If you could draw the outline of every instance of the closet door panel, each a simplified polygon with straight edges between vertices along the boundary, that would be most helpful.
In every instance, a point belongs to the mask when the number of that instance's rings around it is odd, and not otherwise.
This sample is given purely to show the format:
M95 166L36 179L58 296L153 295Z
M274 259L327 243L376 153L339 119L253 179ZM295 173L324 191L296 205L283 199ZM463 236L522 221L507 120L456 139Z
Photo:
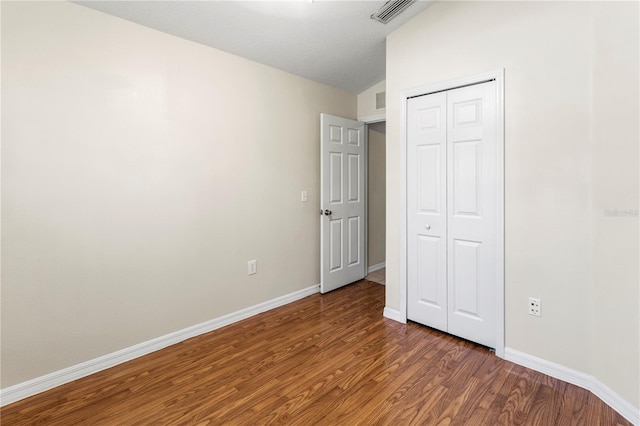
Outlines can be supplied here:
M447 305L446 225L446 93L437 94L409 99L407 107L408 114L407 179L407 204L408 244L407 249L409 270L408 271L407 311L408 319L445 331L447 330Z
M448 267L448 331L453 334L491 347L495 347L495 297L496 229L497 213L496 208L497 186L496 116L495 81L447 91L448 99L447 146L449 161L447 165L447 214L448 226L447 239Z

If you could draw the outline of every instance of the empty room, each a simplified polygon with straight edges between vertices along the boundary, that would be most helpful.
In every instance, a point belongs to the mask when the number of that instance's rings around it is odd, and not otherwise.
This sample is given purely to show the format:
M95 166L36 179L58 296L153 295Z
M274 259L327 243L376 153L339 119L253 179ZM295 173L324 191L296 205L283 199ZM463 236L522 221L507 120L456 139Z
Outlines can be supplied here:
M1 1L0 423L4 425L258 425L640 425L640 2L636 1L183 1Z

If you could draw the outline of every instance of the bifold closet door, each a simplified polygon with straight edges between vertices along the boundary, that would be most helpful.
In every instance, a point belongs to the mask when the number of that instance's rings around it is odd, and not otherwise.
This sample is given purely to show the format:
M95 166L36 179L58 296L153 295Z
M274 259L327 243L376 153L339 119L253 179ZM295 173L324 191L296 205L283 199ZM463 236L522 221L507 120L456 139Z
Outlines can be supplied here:
M409 99L407 123L407 176L408 270L407 313L409 319L491 347L495 347L496 281L497 191L496 113L495 81L479 84Z

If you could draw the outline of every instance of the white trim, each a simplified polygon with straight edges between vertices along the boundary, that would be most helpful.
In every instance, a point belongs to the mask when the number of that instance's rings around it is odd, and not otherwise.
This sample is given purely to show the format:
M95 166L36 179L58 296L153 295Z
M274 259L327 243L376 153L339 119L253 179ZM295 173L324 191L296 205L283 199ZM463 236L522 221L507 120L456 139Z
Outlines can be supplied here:
M495 298L497 310L496 321L496 343L495 353L499 358L504 358L505 344L505 312L506 308L505 303L505 161L504 152L505 146L504 117L505 113L504 108L504 76L505 70L501 69L496 72L495 78L497 95L496 99L497 105L497 121L496 125L497 149L497 163L500 167L499 172L496 177L498 189L497 194L497 201L498 205L497 214L498 230L496 240L496 250L497 258L495 267L496 271L497 289Z
M640 408L635 407L628 401L623 398L617 393L594 377L592 377L591 392L609 406L636 426L640 426Z
M377 114L363 117L358 117L357 121L364 122L365 124L369 124L386 121L386 113L379 113L381 114Z
M385 307L383 312L383 316L398 322L406 324L407 320L406 321L406 316L403 317L399 311L395 309L387 307Z
M399 322L407 323L407 287L408 283L407 272L408 265L407 258L407 234L408 230L407 217L407 119L407 101L409 97L409 93L403 93L401 103L400 148L400 165L401 177L400 182L401 186L400 191L401 202L400 211L400 244L399 299L399 305L398 314L403 319Z
M314 294L319 293L319 284L288 294L190 327L102 356L37 378L8 387L0 390L0 406L4 406L64 384L153 352L188 339L217 329Z
M589 391L599 398L606 404L619 413L634 425L640 425L640 409L634 406L596 378L592 376L563 366L510 348L506 347L504 359L583 388Z
M363 237L364 241L363 248L363 259L365 268L363 279L366 277L368 268L369 255L368 251L369 225L368 212L369 214L369 196L368 198L369 190L369 152L368 125L364 122L364 188L363 192L364 206L363 218L364 222L364 233Z
M385 268L385 262L381 262L379 263L368 267L368 272L366 273L371 273L381 269Z
M497 181L498 189L497 193L498 211L498 227L496 248L497 252L496 271L497 282L496 289L496 343L495 352L497 356L503 358L505 345L504 266L504 128L504 68L496 71L434 83L406 90L402 93L400 101L402 106L400 143L401 151L400 157L401 185L400 251L399 315L406 323L407 313L407 195L406 189L407 183L407 134L406 130L407 116L407 102L409 98L491 80L495 80L496 84L497 120L497 161L501 167L498 172Z

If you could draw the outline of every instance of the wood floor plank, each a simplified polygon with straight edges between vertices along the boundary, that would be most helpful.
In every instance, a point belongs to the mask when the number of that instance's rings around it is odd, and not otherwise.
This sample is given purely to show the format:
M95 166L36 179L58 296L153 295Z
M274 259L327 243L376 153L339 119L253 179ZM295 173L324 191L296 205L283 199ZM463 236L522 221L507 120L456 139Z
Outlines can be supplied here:
M535 379L536 373L526 368L522 368L519 373L519 377L511 388L501 413L502 423L510 425L520 425L525 423L533 405L533 397L536 393L539 387L539 383Z
M402 324L383 318L384 287L364 280L324 295L317 294L200 336L4 407L0 411L2 425L208 425L435 425L630 425L627 421L588 391L495 357L488 349L414 323Z

